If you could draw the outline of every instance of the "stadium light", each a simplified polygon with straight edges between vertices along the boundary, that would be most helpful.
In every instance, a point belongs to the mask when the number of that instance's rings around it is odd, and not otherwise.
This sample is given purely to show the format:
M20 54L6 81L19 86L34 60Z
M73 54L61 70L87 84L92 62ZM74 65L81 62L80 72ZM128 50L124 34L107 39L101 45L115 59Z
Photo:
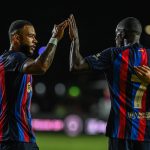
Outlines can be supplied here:
M149 35L150 35L150 25L146 25L145 28L145 33Z
M46 92L46 87L44 83L40 82L38 82L35 86L35 92L39 95L44 95Z
M81 92L79 87L77 86L71 86L69 89L69 96L74 97L78 97L79 96Z

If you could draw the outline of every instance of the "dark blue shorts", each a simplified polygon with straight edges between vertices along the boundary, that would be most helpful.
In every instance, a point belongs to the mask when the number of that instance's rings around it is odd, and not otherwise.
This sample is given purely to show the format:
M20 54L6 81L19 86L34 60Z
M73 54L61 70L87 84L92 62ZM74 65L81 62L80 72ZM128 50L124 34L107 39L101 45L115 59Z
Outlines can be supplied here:
M4 141L6 142L1 142L0 145L0 150L39 150L39 149L36 143L31 143L23 142L9 141Z
M109 138L109 145L108 143L109 147L109 150L150 150L150 142L144 142L129 140L125 140L119 139Z

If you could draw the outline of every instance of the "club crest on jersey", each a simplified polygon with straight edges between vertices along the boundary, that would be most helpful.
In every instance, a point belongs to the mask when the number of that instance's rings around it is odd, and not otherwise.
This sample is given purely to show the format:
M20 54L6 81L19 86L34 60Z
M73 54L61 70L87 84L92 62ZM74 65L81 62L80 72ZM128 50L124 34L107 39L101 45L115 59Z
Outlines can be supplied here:
M30 82L28 82L27 87L27 91L29 94L32 90L32 86Z
M137 51L144 52L144 49L141 48Z

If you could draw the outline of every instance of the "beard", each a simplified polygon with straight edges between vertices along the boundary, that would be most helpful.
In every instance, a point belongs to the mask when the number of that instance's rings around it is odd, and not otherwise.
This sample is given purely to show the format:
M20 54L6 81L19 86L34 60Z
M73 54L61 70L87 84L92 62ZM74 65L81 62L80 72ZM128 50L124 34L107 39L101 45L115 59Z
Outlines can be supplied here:
M21 45L20 47L20 51L24 53L25 55L29 57L33 57L34 53L34 51L30 49L30 47L26 45Z
M120 47L124 46L124 44L123 40L117 40L116 43L116 47Z

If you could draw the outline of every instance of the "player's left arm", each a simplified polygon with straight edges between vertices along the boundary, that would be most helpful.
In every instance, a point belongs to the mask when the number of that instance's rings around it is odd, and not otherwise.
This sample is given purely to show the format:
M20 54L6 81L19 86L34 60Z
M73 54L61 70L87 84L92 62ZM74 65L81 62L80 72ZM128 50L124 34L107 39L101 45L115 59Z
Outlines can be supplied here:
M90 70L89 64L87 63L81 54L79 50L79 43L78 28L77 28L75 19L73 15L74 14L71 14L69 20L68 18L69 28L69 36L71 40L70 52L69 59L69 70L72 71L86 71Z
M136 73L140 80L146 83L150 84L150 67L143 65L144 66L140 66L134 67L134 69Z

